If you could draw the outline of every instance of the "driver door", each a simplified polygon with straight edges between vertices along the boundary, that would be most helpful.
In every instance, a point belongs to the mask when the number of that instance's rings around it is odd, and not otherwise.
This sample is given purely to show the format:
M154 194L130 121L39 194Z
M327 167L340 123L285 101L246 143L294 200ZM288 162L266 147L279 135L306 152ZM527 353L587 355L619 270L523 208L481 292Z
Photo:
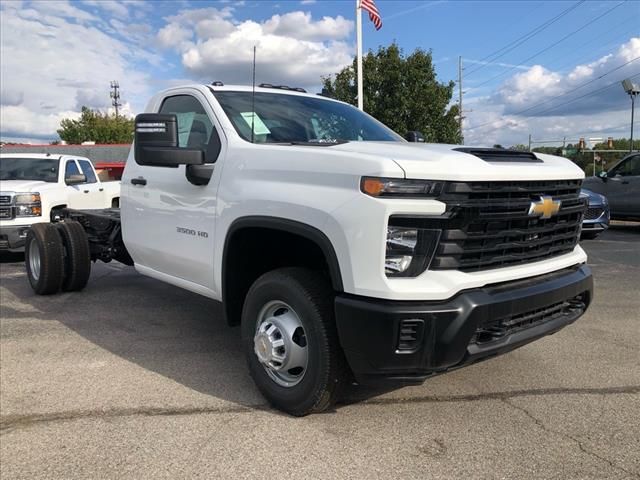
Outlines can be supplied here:
M186 89L172 92L171 96L165 97L155 109L159 113L173 113L177 116L179 148L199 148L205 152L205 165L211 168L211 177L207 185L197 185L191 182L185 164L173 169L160 166L139 165L131 158L122 181L122 188L126 188L127 194L122 204L123 227L128 249L137 266L153 270L144 273L166 280L170 277L214 291L213 278L214 234L217 200L216 194L221 170L216 162L223 157L220 128L208 102L200 92Z

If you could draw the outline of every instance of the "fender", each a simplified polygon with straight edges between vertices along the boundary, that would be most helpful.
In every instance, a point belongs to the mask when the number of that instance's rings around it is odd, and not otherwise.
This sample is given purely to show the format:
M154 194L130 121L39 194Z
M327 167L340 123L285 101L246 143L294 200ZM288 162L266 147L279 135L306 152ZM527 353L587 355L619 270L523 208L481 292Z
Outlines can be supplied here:
M343 292L343 284L338 259L332 244L328 237L320 230L307 224L279 217L259 216L249 216L245 217L241 217L233 221L227 232L224 244L222 268L222 298L224 298L225 290L228 243L236 231L249 227L266 228L283 231L303 237L315 243L320 248L324 255L327 262L333 289L339 292Z

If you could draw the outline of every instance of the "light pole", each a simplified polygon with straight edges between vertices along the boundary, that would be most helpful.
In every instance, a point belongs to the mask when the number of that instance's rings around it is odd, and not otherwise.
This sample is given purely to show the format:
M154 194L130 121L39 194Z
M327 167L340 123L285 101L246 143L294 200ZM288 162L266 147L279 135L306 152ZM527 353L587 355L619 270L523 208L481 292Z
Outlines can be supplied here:
M626 93L630 95L632 103L631 116L631 122L630 145L630 154L633 150L633 139L634 117L635 98L640 92L640 85L633 83L630 79L626 79L622 81L622 85Z

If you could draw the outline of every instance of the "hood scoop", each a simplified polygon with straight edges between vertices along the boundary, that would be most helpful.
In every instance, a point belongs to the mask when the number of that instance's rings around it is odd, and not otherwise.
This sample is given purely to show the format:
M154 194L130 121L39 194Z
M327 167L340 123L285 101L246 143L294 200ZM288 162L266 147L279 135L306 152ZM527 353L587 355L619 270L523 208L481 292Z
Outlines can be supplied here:
M512 150L493 148L483 148L461 147L453 149L453 150L473 155L487 162L494 163L500 163L504 162L513 163L545 163L534 154L530 152L525 152Z

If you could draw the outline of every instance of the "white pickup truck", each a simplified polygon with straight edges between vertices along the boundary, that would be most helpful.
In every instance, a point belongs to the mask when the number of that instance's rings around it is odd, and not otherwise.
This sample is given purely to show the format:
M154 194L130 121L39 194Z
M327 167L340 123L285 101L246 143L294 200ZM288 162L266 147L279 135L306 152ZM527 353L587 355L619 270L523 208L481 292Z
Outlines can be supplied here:
M592 299L593 285L585 254L578 244L585 204L579 193L584 172L568 160L553 156L496 149L410 143L368 115L347 104L290 88L226 86L219 83L172 88L153 96L144 114L137 115L135 139L123 176L121 209L65 210L59 222L35 225L27 238L26 267L31 285L39 295L83 289L89 277L91 260L119 260L146 275L222 302L227 322L241 326L243 348L252 377L263 394L276 407L297 416L328 409L348 382L406 384L423 382L427 377L501 354L555 332L582 316Z
M13 154L0 154L0 251L19 251L23 249L28 230L34 223L49 222L62 208L95 209L119 206L120 182L101 182L90 160L83 157L63 155L11 153Z

